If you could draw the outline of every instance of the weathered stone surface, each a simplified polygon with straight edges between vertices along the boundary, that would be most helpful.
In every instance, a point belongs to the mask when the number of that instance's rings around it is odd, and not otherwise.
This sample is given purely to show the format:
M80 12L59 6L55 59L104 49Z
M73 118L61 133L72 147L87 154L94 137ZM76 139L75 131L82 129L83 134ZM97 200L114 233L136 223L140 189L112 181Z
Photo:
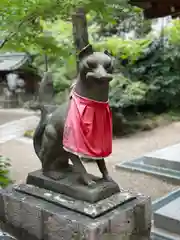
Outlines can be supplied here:
M92 177L96 178L96 183L93 187L89 188L81 183L79 180L79 174L78 174L74 172L64 173L65 177L59 181L56 181L43 175L42 170L38 170L29 174L28 173L27 184L33 185L60 193L76 199L83 200L92 203L94 203L109 197L116 193L120 193L119 187L115 182L111 181L105 181L102 179L98 178L94 176Z
M18 240L16 238L7 233L0 230L0 240Z
M164 206L154 213L154 220L157 228L163 229L169 232L177 234L180 236L180 201L180 197L176 199Z
M41 188L32 185L22 184L21 184L14 188L16 190L29 195L32 196L42 199L68 209L81 213L90 217L93 218L99 217L101 215L105 214L105 213L114 209L123 204L136 198L135 193L134 195L126 191L121 192L113 195L107 198L95 203L91 203L84 201L74 199L65 195L54 192Z
M35 237L31 239L56 240L62 239L67 240L114 240L118 239L127 240L148 240L149 238L151 223L150 219L151 213L151 204L150 199L142 195L137 195L136 199L126 203L107 213L97 218L93 219L87 216L67 209L48 202L16 191L11 187L7 189L0 191L0 196L3 196L4 202L8 197L8 201L14 206L14 203L20 202L20 208L11 207L11 214L9 213L10 209L6 209L4 218L8 219L6 225L12 225L17 229L19 229L19 237L22 231L26 231L27 238L30 234ZM14 211L19 213L20 219L20 227L15 223L13 215ZM25 220L25 213L30 214ZM26 238L20 238L20 240L24 239Z
M1 222L0 220L0 229L4 232L11 236L12 236L13 240L40 240L36 238L36 237L29 234L25 230L21 228L17 228L12 225L5 223L7 222Z
M150 199L143 201L137 205L134 209L134 222L136 226L136 232L142 233L142 230L145 230L150 227L151 223L152 214L151 213L151 203Z
M4 221L11 222L13 226L17 227L21 227L22 225L20 211L21 213L21 205L22 201L17 200L19 199L13 198L11 197L13 196L9 195L10 194L4 196L4 206L5 216L2 218L6 220Z
M2 218L5 216L5 212L4 203L3 197L4 196L0 195L0 218ZM5 219L3 219L3 220L4 220Z
M30 234L37 237L38 239L42 239L42 230L43 224L42 213L41 208L39 207L34 208L34 206L29 204L25 201L21 203L21 213L20 215L22 224L21 227L27 231Z

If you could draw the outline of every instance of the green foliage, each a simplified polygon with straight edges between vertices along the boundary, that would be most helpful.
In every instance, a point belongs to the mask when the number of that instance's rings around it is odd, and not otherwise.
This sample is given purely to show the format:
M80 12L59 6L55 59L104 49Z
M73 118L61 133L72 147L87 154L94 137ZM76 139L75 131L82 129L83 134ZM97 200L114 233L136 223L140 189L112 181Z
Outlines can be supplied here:
M53 54L49 54L47 55L48 59L48 69L53 73L53 77L54 85L56 92L61 92L63 93L70 85L72 80L76 74L76 60L75 49L73 45L72 32L72 26L70 22L66 22L61 20L58 20L52 23L50 22L43 22L43 28L47 33L49 28L50 30L49 34L51 34L56 41L56 46L61 48L64 52L58 55L55 51ZM43 72L45 69L45 65L44 56L42 55L38 55L35 59L34 64L35 66L39 66L39 69Z
M55 89L58 93L60 92L64 92L65 89L69 88L69 87L71 83L71 79L75 76L76 72L76 62L75 47L73 46L72 31L72 26L71 22L61 20L57 20L53 22L48 22L42 21L41 23L46 34L51 36L52 38L56 40L56 48L62 49L64 50L60 52L56 52L55 49L51 49L54 51L51 53L47 54L48 60L48 68L53 74L54 85ZM41 71L41 72L45 71L45 66L44 55L39 54L35 59L34 64L36 66L38 66Z
M144 104L145 100L146 92L147 94L148 87L145 83L138 81L134 82L129 79L125 78L123 75L119 74L116 74L111 84L111 88L109 96L110 100L110 104L112 108L122 109L131 106L135 106L139 104Z
M171 26L165 28L165 33L168 37L169 40L172 44L179 45L180 39L179 33L180 31L180 25L179 18L178 20L174 20L172 21L172 25L169 25Z
M10 177L9 167L11 166L10 164L10 160L8 158L1 156L0 157L0 188L3 187L5 187L11 183L13 182L11 181L9 175Z
M146 95L146 102L150 104L162 104L167 107L171 106L178 107L179 105L179 98L180 76L179 78L180 72L180 50L179 46L176 46L166 39L161 39L163 40L156 51L153 51L153 54L147 58L143 59L139 62L137 61L132 67L130 73L131 76L147 84L149 89Z
M25 137L30 138L32 139L34 135L34 130L27 130L24 134Z
M106 38L105 38L101 41L99 43L95 43L95 46L97 50L103 51L107 49L115 56L120 59L129 59L131 63L132 63L138 59L136 58L139 58L143 50L145 50L149 45L151 41L149 39L135 40L124 40L118 37L108 37Z
M151 31L151 20L146 20L144 19L142 10L140 8L134 7L128 4L126 3L128 2L122 2L124 3L113 5L111 7L111 11L110 9L111 14L108 15L112 17L107 18L103 16L94 14L93 18L93 22L94 21L99 24L98 35L99 37L106 36L106 37L111 36L115 36L123 37L125 33L129 33L132 29L134 31L137 38L144 36Z
M40 52L44 51L55 54L59 54L61 55L65 53L64 46L57 45L57 39L51 36L46 34L42 25L42 21L51 22L55 21L58 19L69 21L76 8L81 7L85 8L86 12L95 11L99 15L108 16L108 11L112 8L111 5L116 3L120 4L128 1L124 0L119 1L115 0L111 1L107 0L68 0L64 1L46 0L16 0L10 1L2 0L0 3L0 16L1 23L0 30L7 41L6 42L6 49L15 49L19 51L29 51ZM60 37L62 36L63 29L60 28L58 32Z

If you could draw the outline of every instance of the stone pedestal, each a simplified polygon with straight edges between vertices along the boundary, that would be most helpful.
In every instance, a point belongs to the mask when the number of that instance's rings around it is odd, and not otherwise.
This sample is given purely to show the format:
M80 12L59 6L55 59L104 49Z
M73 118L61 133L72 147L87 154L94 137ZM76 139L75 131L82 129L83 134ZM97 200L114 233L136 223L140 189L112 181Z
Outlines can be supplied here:
M42 170L38 170L34 172L29 173L27 179L26 183L37 187L46 189L47 191L50 190L54 192L60 193L70 197L74 199L79 200L85 201L93 204L94 203L98 202L115 194L120 192L120 190L118 184L113 181L106 181L93 175L89 174L90 176L96 183L94 186L88 188L88 187L81 183L79 179L79 174L74 171L72 166L71 165L68 172L61 173L62 179L58 180L54 180L50 178L45 176L42 172Z
M83 211L79 212L72 209L72 205L77 204L76 200L66 199L61 196L53 198L52 192L36 191L38 189L33 186L23 185L15 185L0 191L0 220L4 222L4 229L8 229L8 233L10 230L18 239L22 240L26 239L33 240L61 240L117 240L146 240L150 239L151 219L151 199L139 194L135 196L131 194L127 195L127 192L119 193L119 197L115 198L120 200L124 198L121 196L126 196L122 202L116 203L114 207L112 207L112 203L108 198L102 201L109 202L110 208L104 212L103 211L98 215L84 214L88 205L90 210L94 209L100 211L104 204L96 203L99 207L95 208L95 205L81 201ZM69 204L69 210L67 204Z

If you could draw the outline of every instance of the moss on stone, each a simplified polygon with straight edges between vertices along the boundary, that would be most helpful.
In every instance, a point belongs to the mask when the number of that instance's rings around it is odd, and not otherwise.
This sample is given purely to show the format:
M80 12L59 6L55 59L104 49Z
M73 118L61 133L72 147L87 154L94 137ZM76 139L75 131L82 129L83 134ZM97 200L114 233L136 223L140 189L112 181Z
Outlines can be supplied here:
M24 134L24 136L29 138L33 138L34 132L36 130L27 130Z

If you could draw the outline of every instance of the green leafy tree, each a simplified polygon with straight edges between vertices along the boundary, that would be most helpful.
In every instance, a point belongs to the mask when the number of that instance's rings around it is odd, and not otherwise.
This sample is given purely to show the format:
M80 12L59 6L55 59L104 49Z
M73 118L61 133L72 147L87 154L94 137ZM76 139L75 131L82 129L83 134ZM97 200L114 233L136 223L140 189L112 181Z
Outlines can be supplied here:
M66 1L44 0L18 0L10 1L2 0L0 3L0 9L1 23L0 30L2 34L1 36L4 40L1 50L25 51L35 55L35 65L39 67L42 72L45 68L44 61L44 53L48 54L49 69L54 72L54 85L57 91L62 91L69 86L70 82L65 80L71 79L75 76L76 70L76 58L71 56L76 55L76 50L73 44L74 40L73 38L72 19L73 14L80 8L84 9L85 13L96 12L96 15L102 16L108 19L112 18L111 9L112 11L112 4L124 4L128 0L113 0L113 2L109 0L70 0Z
M125 34L126 34L133 30L135 34L135 37L138 38L143 37L151 31L151 20L145 20L141 9L130 5L126 2L122 4L112 5L111 8L111 14L109 18L104 18L104 16L94 14L93 21L97 22L99 25L98 33L98 37L102 37L103 36L107 37L114 36L118 36L122 38L124 38Z
M121 49L118 44L114 47L113 43L111 48L115 48L116 54L120 55L116 49L120 49L120 52L124 51L125 54L119 56L124 59L121 62L121 59L118 63L122 70L124 67L127 79L126 84L120 84L122 77L120 78L119 83L116 87L116 89L112 89L111 104L118 109L130 108L132 112L132 107L137 111L154 111L159 113L171 108L180 107L180 101L179 103L180 93L180 46L179 42L180 26L179 19L171 22L171 25L163 30L163 34L157 39L148 39L132 41L129 49L125 46ZM116 97L121 95L121 100ZM139 90L136 91L138 85ZM121 47L124 44L120 44Z
M5 187L11 183L12 183L11 179L10 178L10 174L9 170L10 164L10 160L8 158L1 156L0 157L0 188L3 187Z
M106 16L114 1L114 4L118 2L119 4L127 0L114 0L113 2L108 0L70 0L66 1L44 0L18 0L10 1L2 0L0 3L0 9L1 23L0 29L2 33L3 37L5 37L4 46L6 45L9 49L10 48L21 50L28 50L40 52L43 51L59 54L64 54L67 49L63 46L57 45L57 41L50 35L45 33L42 25L42 21L47 21L51 22L59 19L69 21L71 21L71 17L76 10L80 7L84 9L87 14L90 11L94 11L100 15ZM61 32L61 29L58 31Z

